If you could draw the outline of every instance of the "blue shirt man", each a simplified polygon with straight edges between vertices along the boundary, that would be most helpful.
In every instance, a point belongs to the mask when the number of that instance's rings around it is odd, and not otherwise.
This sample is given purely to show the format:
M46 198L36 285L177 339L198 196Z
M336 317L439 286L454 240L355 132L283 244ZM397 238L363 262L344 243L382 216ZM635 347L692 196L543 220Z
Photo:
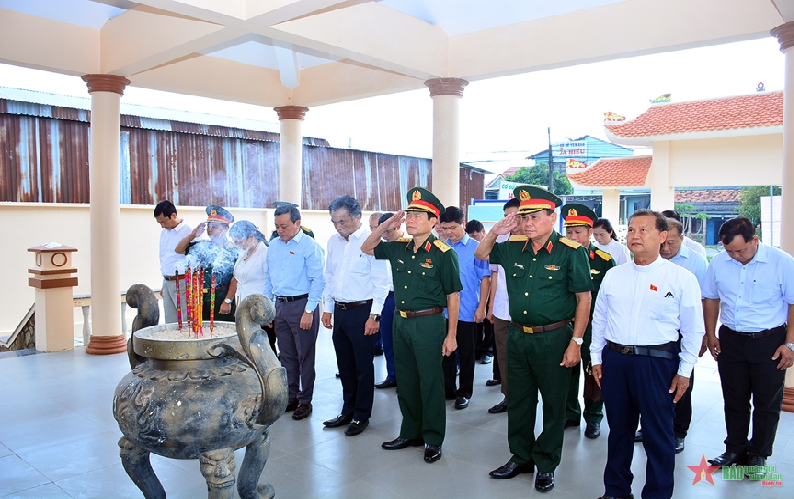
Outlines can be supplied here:
M324 264L324 252L321 246L312 238L302 232L300 212L294 205L285 205L275 209L275 224L279 238L271 241L268 253L263 294L274 300L276 311L274 322L282 366L286 369L289 387L289 400L286 411L294 411L292 418L298 420L306 418L312 411L312 401L315 376L315 347L319 326L319 305L325 285Z
M466 409L473 392L475 356L475 349L477 338L477 324L484 320L486 312L486 305L490 290L490 270L488 262L475 257L474 253L479 243L466 234L464 213L458 208L451 205L440 218L441 229L448 237L447 242L457 254L459 263L461 281L464 289L460 292L460 310L457 331L458 355L444 357L442 364L444 370L446 398L450 399L455 398L455 409ZM459 388L456 388L457 356L460 362Z

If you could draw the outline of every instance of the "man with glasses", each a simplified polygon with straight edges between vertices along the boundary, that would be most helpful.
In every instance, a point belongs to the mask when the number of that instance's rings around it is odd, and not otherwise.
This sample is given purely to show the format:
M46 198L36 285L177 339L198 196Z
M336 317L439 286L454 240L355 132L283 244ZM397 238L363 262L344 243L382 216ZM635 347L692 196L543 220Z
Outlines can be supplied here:
M554 210L562 204L560 198L545 189L531 186L520 186L513 191L520 204L517 214L509 214L495 225L475 251L475 256L502 265L505 271L511 321L507 347L507 375L509 383L508 440L512 457L506 464L492 471L490 477L503 479L512 478L521 473L532 473L537 465L535 487L539 492L554 489L554 471L559 464L563 445L566 401L572 368L580 362L583 338L589 317L591 283L587 252L581 245L562 236L554 230L557 216ZM534 431L539 391L543 399L543 432L535 439ZM517 224L521 224L523 235L514 235L504 242L496 242L497 236L509 234Z

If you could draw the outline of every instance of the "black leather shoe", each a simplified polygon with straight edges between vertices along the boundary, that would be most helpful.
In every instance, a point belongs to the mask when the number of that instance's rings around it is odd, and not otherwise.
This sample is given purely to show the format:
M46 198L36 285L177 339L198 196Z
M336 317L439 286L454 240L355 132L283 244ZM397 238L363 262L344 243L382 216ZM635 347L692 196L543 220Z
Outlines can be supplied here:
M424 454L424 458L425 462L430 463L434 462L440 459L442 453L440 444L439 446L427 444L425 448Z
M599 499L634 499L634 495L632 494L628 495L630 496L624 498L620 498L613 496L604 495L598 498Z
M340 415L335 418L323 422L323 425L328 428L334 428L342 426L348 424L353 420L352 415Z
M634 439L635 442L642 442L643 440L643 434L642 429L640 429L635 432Z
M485 382L485 385L488 387L496 386L501 384L501 382L500 380L490 379Z
M488 409L488 412L492 414L506 412L508 408L508 404L506 398L499 403Z
M713 459L709 459L708 462L713 466L730 466L734 464L744 464L746 454L740 454L734 453L726 452Z
M685 448L685 437L674 436L675 446L675 453L678 454L682 452Z
M382 443L382 448L389 450L394 450L403 449L409 447L417 447L423 445L424 443L423 439L407 439L402 437L398 437L391 441Z
M467 408L469 405L469 398L463 397L457 397L454 405L455 409L459 409L458 410Z
M393 381L386 379L381 382L374 385L375 388L382 389L397 387L397 385L396 381Z
M600 423L587 423L586 428L584 433L585 437L593 439L597 438L601 435L600 428Z
M345 435L350 436L354 436L358 435L364 431L368 427L369 421L365 420L361 421L353 420L345 431Z
M298 420L304 419L310 415L313 409L312 404L299 404L295 410L292 416L293 419Z
M493 356L487 354L483 356L480 362L482 364L488 364L492 362L493 360Z
M748 453L746 463L747 467L761 467L766 465L766 458L757 454ZM755 475L758 473L765 474L762 471L752 470L745 468L745 474L748 478L755 479L763 478L763 476L758 478Z
M382 356L384 353L383 349L379 348L376 348L373 353L375 357L380 356Z
M536 476L535 482L535 486L536 490L543 492L549 491L554 488L554 472L547 473L539 472Z
M298 408L299 402L296 400L289 402L286 407L285 412L291 412Z
M499 467L488 474L493 478L500 479L509 479L513 478L519 474L524 473L532 474L534 471L534 465L519 465L509 460L505 465Z
M567 419L566 419L564 427L564 429L567 429L572 427L576 427L580 426L580 422Z

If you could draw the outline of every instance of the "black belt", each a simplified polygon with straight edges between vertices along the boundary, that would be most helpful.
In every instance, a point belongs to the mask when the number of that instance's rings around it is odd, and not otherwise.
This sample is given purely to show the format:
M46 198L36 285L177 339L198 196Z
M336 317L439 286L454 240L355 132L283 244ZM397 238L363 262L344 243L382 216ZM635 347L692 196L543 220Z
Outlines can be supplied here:
M512 324L519 329L526 333L530 334L549 331L555 330L568 325L572 321L568 320L563 320L550 324L542 326L535 326L523 325L513 321Z
M788 325L784 324L777 327L769 329L764 330L759 332L749 333L740 332L733 330L727 326L723 325L721 327L745 339L759 339L767 337L786 330Z
M308 298L309 294L305 294L296 296L275 296L276 301L279 302L291 302L300 300L306 298Z
M390 291L389 290L388 297L393 297L394 295L394 291Z
M625 355L634 355L656 357L663 358L671 360L677 357L674 353L670 352L671 349L677 345L677 342L670 342L660 345L645 345L641 346L629 345L623 345L607 340L607 343L610 349Z
M335 306L340 309L343 310L351 309L362 305L371 304L373 300L363 300L365 301L347 302L335 302Z

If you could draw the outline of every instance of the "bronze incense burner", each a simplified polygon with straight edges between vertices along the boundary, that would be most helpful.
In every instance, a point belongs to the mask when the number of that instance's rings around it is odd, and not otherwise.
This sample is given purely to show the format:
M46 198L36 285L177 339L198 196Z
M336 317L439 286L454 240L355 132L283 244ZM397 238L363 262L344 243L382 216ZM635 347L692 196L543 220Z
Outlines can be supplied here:
M286 374L269 345L267 335L258 325L272 321L276 311L271 301L259 294L247 297L237 310L235 323L216 322L213 338L206 330L204 338L162 339L180 330L176 324L142 327L156 315L155 325L159 319L159 312L150 308L158 305L151 290L144 285L134 285L127 294L128 304L139 309L128 346L132 370L120 382L116 389L113 402L113 413L124 436L119 441L121 459L125 470L147 499L167 497L151 466L148 455L152 453L175 459L199 459L201 472L207 481L209 499L225 499L234 497L235 474L234 450L247 447L237 482L237 489L242 499L272 498L275 493L271 484L257 484L269 454L268 428L284 413L288 396Z

